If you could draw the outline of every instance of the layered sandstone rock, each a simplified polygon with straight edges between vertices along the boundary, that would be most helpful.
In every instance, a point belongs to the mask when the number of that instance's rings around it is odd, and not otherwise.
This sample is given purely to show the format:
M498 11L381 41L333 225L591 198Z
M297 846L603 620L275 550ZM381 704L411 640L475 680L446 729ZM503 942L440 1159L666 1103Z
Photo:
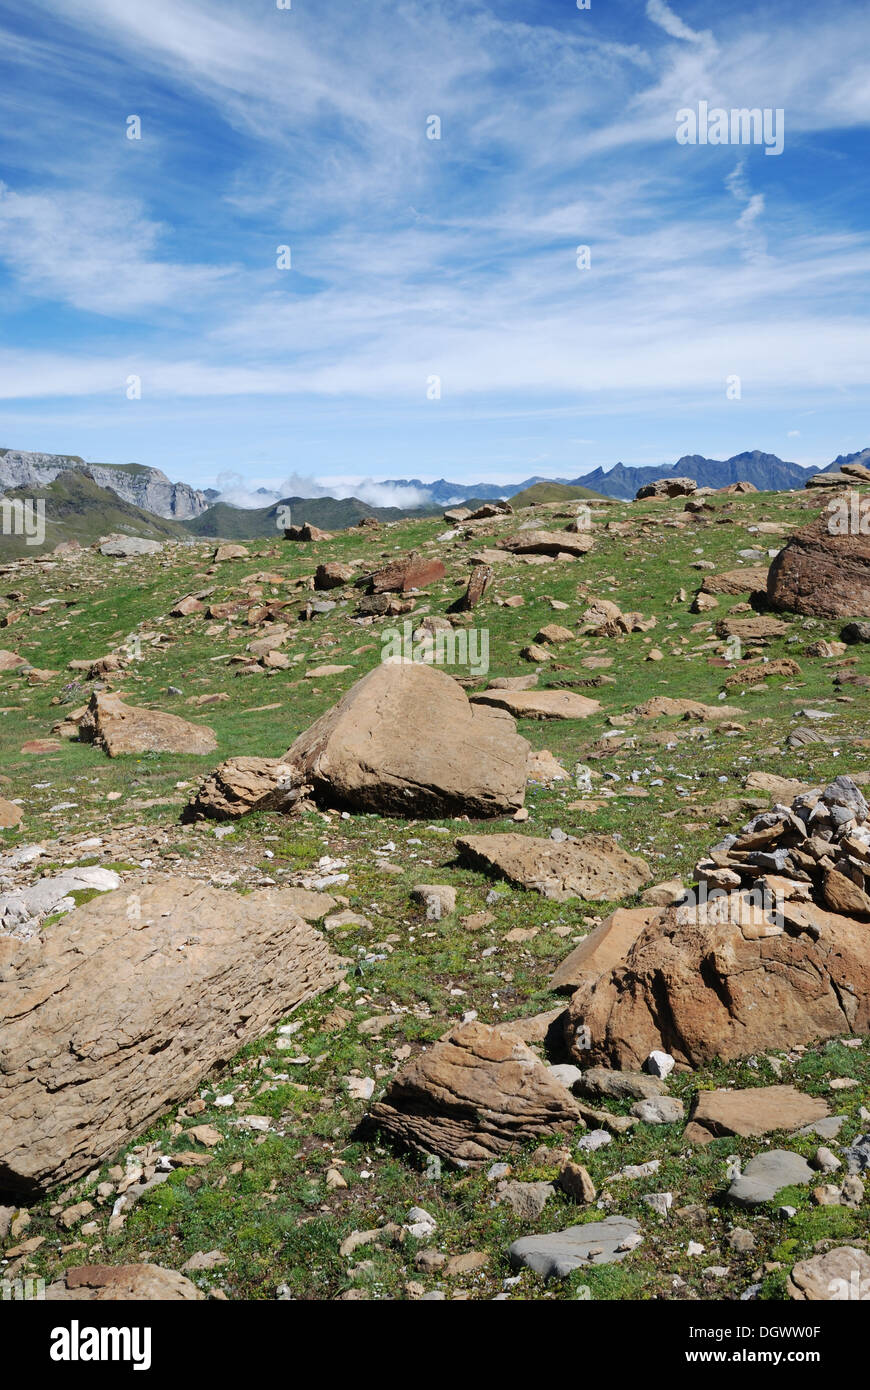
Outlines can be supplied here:
M106 692L94 692L87 709L78 726L80 741L94 743L103 748L110 757L151 752L164 752L194 755L206 755L215 751L217 740L213 730L168 713L126 705L118 695Z
M187 1098L214 1066L271 1029L296 1006L339 980L343 968L321 935L300 918L280 890L261 890L242 896L183 878L135 882L80 907L42 934L24 942L0 938L0 1012L5 1020L0 1045L0 1188L37 1189L79 1177L114 1154L171 1105Z
M530 1138L567 1134L580 1122L579 1109L569 1092L507 1026L495 1029L476 1022L462 1025L412 1061L391 1081L383 1098L370 1108L372 1120L391 1138L419 1152L436 1155L464 1166L484 1163L508 1153Z

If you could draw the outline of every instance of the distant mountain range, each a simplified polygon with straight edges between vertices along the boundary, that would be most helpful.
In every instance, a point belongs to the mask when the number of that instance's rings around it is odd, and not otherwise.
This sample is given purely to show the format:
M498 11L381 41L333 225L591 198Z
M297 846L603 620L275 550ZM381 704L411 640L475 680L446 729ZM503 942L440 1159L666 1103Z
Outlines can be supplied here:
M583 488L615 498L632 500L641 486L662 478L686 476L694 478L698 485L719 488L738 481L748 481L761 491L781 491L804 487L810 471L792 462L784 461L774 455L755 450L742 453L725 460L717 460L698 455L684 455L674 465L628 466L618 463L608 471L600 467L580 477L550 479L534 476L515 484L496 486L481 483L463 484L441 480L426 484L418 480L389 480L392 487L425 488L440 503L460 502L471 496L483 498L511 497L538 484L549 482ZM835 471L847 458L841 456L824 471ZM848 457L860 461L869 450Z
M59 540L75 538L85 544L112 531L148 536L197 536L234 539L270 538L279 533L278 507L289 507L294 524L306 521L330 531L348 528L366 516L388 522L412 515L435 515L449 504L481 502L515 496L520 503L588 494L632 500L641 486L665 477L689 476L700 486L719 488L736 481L748 481L761 491L803 489L811 470L755 449L721 461L698 455L684 455L674 465L626 466L620 462L607 472L602 467L575 479L532 477L516 484L462 483L441 479L429 484L418 479L387 480L399 498L405 489L409 494L408 506L374 507L355 497L291 497L258 509L240 508L221 501L216 489L200 490L181 482L172 483L161 470L136 464L87 463L80 457L0 449L0 497L44 497L48 524L46 546L53 547ZM870 447L849 455L839 455L822 472L837 472L849 461L870 465ZM0 535L0 556L35 552L16 537ZM420 491L429 494L428 505L419 507ZM264 499L275 495L261 488Z

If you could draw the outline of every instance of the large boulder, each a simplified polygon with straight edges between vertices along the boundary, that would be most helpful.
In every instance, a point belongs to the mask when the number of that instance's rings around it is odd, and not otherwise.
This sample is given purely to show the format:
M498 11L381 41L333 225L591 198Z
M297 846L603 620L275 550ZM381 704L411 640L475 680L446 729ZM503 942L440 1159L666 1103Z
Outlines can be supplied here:
M835 514L828 510L817 519L793 535L771 564L767 581L768 600L775 608L808 615L830 618L864 618L870 616L870 514L862 509L860 525L837 530Z
M411 1062L392 1079L382 1099L371 1107L371 1117L380 1129L399 1143L423 1154L434 1154L462 1166L475 1165L501 1157L529 1139L570 1133L580 1121L579 1108L569 1092L507 1025L496 1029L477 1022L461 1025Z
M670 477L656 480L643 486L637 491L635 500L641 500L667 498L693 495L697 490L697 481L688 477Z
M853 1246L840 1246L799 1262L793 1267L787 1283L787 1290L791 1298L798 1301L870 1301L870 1257L865 1251Z
M379 665L351 687L341 700L295 741L284 759L312 789L316 798L338 807L406 816L467 814L475 818L502 815L523 805L529 746L517 733L513 718L504 712L470 704L461 686L443 671L424 663L387 662Z
M94 691L85 714L79 723L79 737L82 742L91 742L103 748L110 757L151 752L164 752L191 755L208 755L216 749L217 739L211 728L193 723L173 714L128 705L115 693Z
M189 1097L212 1068L269 1031L296 1006L337 982L343 968L321 935L294 913L281 890L265 889L243 896L183 878L154 882L130 881L120 890L89 902L28 942L0 937L0 1012L5 1020L0 1045L0 1189L35 1190L75 1179L111 1157L169 1107Z
M579 839L568 838L562 841L534 838L517 832L463 837L456 841L460 858L472 866L497 875L518 886L536 890L549 899L563 902L575 897L587 901L613 901L632 894L653 877L645 861L629 854L610 836L590 834Z
M156 555L163 550L163 543L150 539L132 536L111 535L102 540L99 545L100 553L106 556L122 558Z
M0 829L9 829L17 827L23 821L23 812L20 807L0 796Z
M866 924L804 903L790 913L788 931L771 912L769 924L761 927L750 917L741 925L733 894L715 898L700 906L671 907L638 937L622 962L596 979L585 981L571 998L564 1029L570 1050L585 1065L598 1063L626 1069L639 1068L653 1050L667 1051L685 1068L815 1041L852 1032L870 1032L870 965Z

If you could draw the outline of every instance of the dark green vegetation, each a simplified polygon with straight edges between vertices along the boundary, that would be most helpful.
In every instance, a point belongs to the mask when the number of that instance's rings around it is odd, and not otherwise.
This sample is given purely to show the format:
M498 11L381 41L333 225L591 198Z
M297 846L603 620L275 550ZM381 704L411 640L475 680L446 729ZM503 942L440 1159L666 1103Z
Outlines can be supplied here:
M279 535L278 516L280 507L290 507L293 525L299 525L308 522L324 530L341 530L354 525L363 518L370 517L383 521L397 521L409 516L430 516L440 513L440 508L407 509L374 507L356 498L337 499L329 497L312 498L291 497L267 508L242 509L218 502L197 517L184 521L183 526L193 535L239 540L259 538L272 539Z
M2 500L43 501L45 509L45 540L43 545L29 545L25 536L0 534L0 561L51 551L59 542L74 540L84 547L113 532L152 539L183 538L185 534L180 524L139 508L94 482L87 472L69 470L47 485L8 490Z
M234 1298L272 1298L282 1282L299 1298L331 1299L358 1287L376 1298L408 1297L410 1282L431 1290L439 1279L414 1270L415 1241L338 1255L344 1237L425 1207L439 1223L431 1245L450 1254L482 1249L491 1255L487 1270L442 1284L480 1299L502 1291L511 1239L604 1215L555 1195L537 1224L516 1219L479 1172L428 1177L423 1166L355 1133L367 1106L349 1099L343 1079L355 1073L382 1086L391 1069L473 1009L485 1023L552 1009L548 974L613 904L555 904L500 883L491 925L472 932L460 919L483 908L492 883L453 862L453 838L471 828L463 821L421 822L312 812L297 820L255 815L218 839L213 825L182 827L177 819L191 789L216 762L235 754L277 755L379 658L384 619L362 628L348 621L354 601L295 629L284 649L296 661L289 671L240 678L229 661L258 630L166 616L179 596L213 586L216 603L259 588L301 604L313 595L300 585L320 561L367 558L373 568L415 547L444 558L449 577L418 598L417 615L443 613L465 585L469 556L533 517L549 529L566 523L547 510L494 521L472 540L436 544L442 521L413 519L375 531L347 531L319 547L273 541L210 573L210 547L180 545L153 559L115 562L98 555L7 573L0 593L20 592L14 610L49 607L0 630L0 644L59 674L46 686L28 687L19 675L0 675L0 794L23 799L27 819L19 832L0 832L3 847L45 839L50 869L72 859L213 875L238 890L314 870L321 856L345 860L349 881L337 889L370 924L334 929L335 946L351 961L347 985L302 1008L290 1051L280 1051L273 1034L202 1086L205 1109L192 1118L170 1114L139 1140L169 1154L197 1147L185 1131L209 1123L223 1136L203 1168L182 1168L140 1200L116 1235L107 1231L112 1201L94 1195L110 1168L30 1207L31 1223L16 1241L43 1236L26 1270L52 1279L67 1264L150 1260L178 1269L196 1251L222 1250L228 1262L195 1279ZM727 703L744 711L731 724L631 720L632 707L656 694L716 702L735 667L724 663L713 623L747 599L723 596L711 615L688 611L703 560L733 570L740 550L779 542L750 528L763 519L794 530L824 506L818 496L770 495L715 499L709 526L687 518L680 502L608 507L595 522L595 549L578 563L503 563L473 623L490 631L491 676L529 673L520 651L546 622L574 628L592 596L657 617L656 629L617 639L579 637L555 649L540 685L614 679L586 692L601 701L601 713L578 723L522 723L535 749L549 748L572 777L528 792L529 823L497 821L473 829L619 833L627 850L645 855L657 880L690 875L697 858L768 798L743 787L747 772L756 769L817 783L870 768L867 690L831 682L837 669L870 675L870 647L856 647L834 660L806 654L811 642L838 639L840 623L786 616L788 633L763 647L764 655L797 659L801 676L728 689ZM545 1286L528 1273L509 1291L514 1298L571 1299L585 1285L596 1299L734 1298L755 1282L767 1298L783 1298L788 1269L820 1242L870 1238L870 1201L859 1211L814 1205L809 1188L786 1194L798 1215L786 1222L770 1206L750 1215L723 1206L728 1154L751 1157L766 1141L728 1138L692 1151L680 1126L641 1127L596 1152L582 1156L608 1210L638 1217L646 1240L626 1261ZM64 669L71 658L101 657L137 630L144 654L116 684L130 702L172 710L216 728L220 751L210 759L152 756L111 761L91 746L68 743L38 758L18 751L86 697L90 687ZM870 1049L835 1042L795 1053L753 1058L670 1080L686 1103L697 1088L793 1082L848 1117L839 1138L846 1143L868 1126L858 1113L870 1090ZM455 917L428 924L408 896L419 881L453 883L460 899ZM807 706L833 715L819 726L832 742L789 751L784 741ZM576 762L592 767L594 794L609 784L617 794L595 810L572 809ZM556 1176L529 1148L515 1156L512 1175L528 1181ZM58 1224L58 1213L86 1197L97 1209L69 1231ZM737 1225L752 1230L758 1247L746 1255L729 1249L726 1234ZM667 1220L653 1214L640 1197L672 1190L675 1206ZM615 1178L621 1168L656 1158L662 1166L650 1179ZM266 1135L232 1125L244 1113L272 1117ZM811 1156L818 1142L779 1135L771 1141ZM223 691L230 701L199 709L186 703L192 696ZM306 680L305 671L326 664L352 667L339 676ZM367 1018L393 1015L380 1037L359 1029ZM104 851L75 847L93 834L104 838ZM856 1089L829 1090L838 1075L858 1080ZM347 1187L327 1187L329 1168L338 1169ZM283 584L252 581L260 572L283 577ZM496 602L520 594L522 607L497 607ZM701 1257L686 1254L690 1239L705 1246ZM704 1276L711 1266L728 1267L725 1277ZM626 533L605 529L613 522L631 522ZM232 1091L234 1107L214 1104Z

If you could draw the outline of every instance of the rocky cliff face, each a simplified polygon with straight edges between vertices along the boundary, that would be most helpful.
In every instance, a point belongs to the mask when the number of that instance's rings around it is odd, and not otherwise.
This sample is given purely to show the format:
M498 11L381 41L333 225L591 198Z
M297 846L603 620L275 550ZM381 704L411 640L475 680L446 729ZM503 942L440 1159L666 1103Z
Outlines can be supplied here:
M0 454L0 493L8 489L47 485L65 471L71 470L88 473L98 485L108 489L131 504L165 518L184 520L198 516L210 506L204 493L183 483L172 483L161 470L144 467L87 463L76 456L62 456L9 450Z

